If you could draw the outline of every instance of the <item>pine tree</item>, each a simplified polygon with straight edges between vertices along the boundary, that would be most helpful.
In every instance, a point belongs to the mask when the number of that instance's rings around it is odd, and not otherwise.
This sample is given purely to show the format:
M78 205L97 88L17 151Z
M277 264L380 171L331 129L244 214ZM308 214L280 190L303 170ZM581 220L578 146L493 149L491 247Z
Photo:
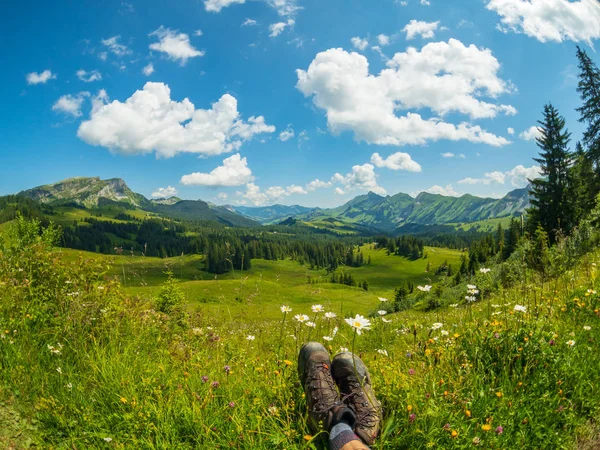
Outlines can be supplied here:
M595 203L594 194L590 180L594 180L594 172L591 160L587 156L579 141L576 145L576 150L573 156L573 165L570 170L569 177L569 196L572 200L573 216L573 223L578 224L591 210Z
M542 177L531 181L532 187L531 195L530 222L533 233L539 224L547 232L553 242L559 229L569 231L573 223L572 205L569 196L569 168L571 164L572 157L568 150L568 144L570 140L570 134L565 128L565 121L554 106L549 104L544 107L544 119L539 122L540 126L541 137L536 139L540 152L540 157L533 159L540 164Z
M577 46L577 57L579 61L579 67L580 71L577 91L578 91L584 104L576 110L580 113L579 121L586 124L587 128L584 133L583 138L583 144L587 149L588 156L594 165L597 174L600 174L600 71L585 51ZM596 190L598 184L596 179Z

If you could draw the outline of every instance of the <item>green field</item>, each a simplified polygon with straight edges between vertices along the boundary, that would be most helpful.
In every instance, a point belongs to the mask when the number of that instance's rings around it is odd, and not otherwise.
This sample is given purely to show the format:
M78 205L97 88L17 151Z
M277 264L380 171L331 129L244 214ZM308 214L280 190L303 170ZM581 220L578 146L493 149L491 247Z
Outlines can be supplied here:
M336 273L343 271L352 274L357 282L368 281L369 289L367 293L361 288L329 283L330 275L324 270L312 270L293 260L270 261L258 259L252 260L252 270L216 275L203 271L204 264L201 255L189 255L172 258L151 258L128 254L106 256L69 249L58 250L66 261L73 261L81 257L105 260L109 266L108 274L122 282L127 293L145 298L151 298L157 294L161 285L167 278L166 271L170 270L179 281L191 308L224 320L252 321L259 319L279 318L278 307L282 302L296 308L306 308L315 303L322 303L328 308L341 314L372 312L378 297L393 298L395 288L407 280L416 284L431 284L438 279L433 273L435 268L446 261L458 268L460 251L429 247L425 247L426 259L410 260L401 256L388 255L386 250L376 250L373 245L365 245L360 248L365 258L371 257L371 264L357 268L349 267L339 268ZM431 266L431 273L426 272L428 262Z

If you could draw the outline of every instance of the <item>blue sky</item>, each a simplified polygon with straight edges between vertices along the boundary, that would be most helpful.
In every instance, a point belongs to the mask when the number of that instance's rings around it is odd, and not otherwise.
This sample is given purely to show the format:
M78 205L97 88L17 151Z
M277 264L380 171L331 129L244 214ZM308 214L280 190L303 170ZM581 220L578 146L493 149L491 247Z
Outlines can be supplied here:
M171 194L223 204L262 205L276 203L329 207L371 190L383 194L430 192L499 196L526 183L526 177L535 176L535 126L545 103L551 101L566 118L575 141L582 132L577 116L575 45L581 45L598 61L593 45L600 39L600 7L597 0L461 0L452 2L436 0L276 0L114 1L48 2L10 0L4 4L1 49L3 65L0 159L0 195L75 176L122 177L136 193L157 197Z

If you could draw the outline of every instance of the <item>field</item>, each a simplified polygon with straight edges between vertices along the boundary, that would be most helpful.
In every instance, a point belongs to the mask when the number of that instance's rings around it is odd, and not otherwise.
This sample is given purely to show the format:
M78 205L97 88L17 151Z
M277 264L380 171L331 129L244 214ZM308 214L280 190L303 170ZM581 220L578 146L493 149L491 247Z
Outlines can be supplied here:
M66 261L74 261L81 257L105 261L110 265L107 275L119 279L128 294L150 299L157 294L161 285L167 278L166 271L170 270L181 282L180 286L186 296L191 310L197 309L203 313L224 320L247 321L278 318L277 306L284 300L293 307L301 307L320 302L341 315L353 312L364 314L372 311L378 297L393 298L395 288L405 281L410 281L416 284L430 284L438 279L432 272L436 267L445 262L458 266L461 253L454 250L426 247L427 258L412 261L400 256L388 255L386 250L376 250L373 245L365 245L360 249L365 258L371 257L371 264L358 268L346 267L335 272L351 273L359 283L366 279L370 285L367 293L361 288L329 283L330 276L323 270L312 270L293 260L271 261L256 259L252 261L252 270L216 275L205 272L201 254L161 259L129 254L102 256L92 253L66 249L58 250ZM431 273L426 272L428 262L431 266Z

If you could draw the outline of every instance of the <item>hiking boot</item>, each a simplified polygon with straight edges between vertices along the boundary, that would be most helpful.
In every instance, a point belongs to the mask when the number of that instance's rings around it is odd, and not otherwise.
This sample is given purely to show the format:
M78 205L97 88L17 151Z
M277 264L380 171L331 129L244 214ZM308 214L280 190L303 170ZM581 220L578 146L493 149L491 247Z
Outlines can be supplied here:
M350 352L344 352L336 355L333 360L331 369L332 375L340 390L343 401L349 405L353 410L356 416L356 421L354 431L363 441L366 445L372 445L376 438L379 432L382 413L381 410L381 405L377 400L371 384L370 376L366 366L359 357L354 355Z
M355 422L355 415L341 400L331 374L331 360L328 352L320 343L310 342L303 346L299 353L298 364L298 370L300 379L305 392L311 425L316 433L321 429L329 431L333 426L341 421L345 421L352 427Z

